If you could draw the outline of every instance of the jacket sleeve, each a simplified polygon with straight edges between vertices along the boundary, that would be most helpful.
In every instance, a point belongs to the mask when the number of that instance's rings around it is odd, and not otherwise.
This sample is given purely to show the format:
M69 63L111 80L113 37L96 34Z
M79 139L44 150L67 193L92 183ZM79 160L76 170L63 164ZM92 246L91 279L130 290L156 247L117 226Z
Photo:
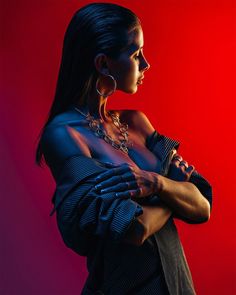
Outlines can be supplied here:
M95 238L107 237L116 242L120 242L131 224L135 218L143 213L142 207L140 205L129 198L120 197L116 197L114 192L104 194L100 194L94 189L96 176L110 168L106 164L80 154L75 142L70 135L65 126L50 128L46 131L42 139L42 146L45 159L54 177L56 184L56 188L52 200L54 207L52 214L57 211L57 223L63 239L66 245L81 255L86 255L86 250L87 244Z
M168 177L169 165L171 161L173 153L172 154L173 149L179 150L178 149L181 144L177 141L161 134L156 131L154 131L152 135L148 138L146 144L149 149L154 153L161 162L162 169L160 172L161 175ZM195 170L190 177L189 182L193 183L199 190L203 196L207 199L212 209L212 187L208 181L199 173ZM160 199L158 196L150 197L150 204L154 205L160 203ZM181 219L188 223L197 223L180 216L173 216Z

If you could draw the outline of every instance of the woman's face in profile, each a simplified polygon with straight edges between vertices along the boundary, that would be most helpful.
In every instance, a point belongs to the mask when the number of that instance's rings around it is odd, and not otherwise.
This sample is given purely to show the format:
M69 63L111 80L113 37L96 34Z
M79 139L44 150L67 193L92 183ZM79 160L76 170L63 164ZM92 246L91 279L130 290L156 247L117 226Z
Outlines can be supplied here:
M113 75L117 82L117 89L131 94L136 92L139 84L141 84L144 76L144 72L149 69L150 66L144 56L143 51L143 43L144 45L143 36L143 32L141 27L138 27L129 34L129 44L125 50L121 54L118 59L114 60L110 60L109 65L110 73Z

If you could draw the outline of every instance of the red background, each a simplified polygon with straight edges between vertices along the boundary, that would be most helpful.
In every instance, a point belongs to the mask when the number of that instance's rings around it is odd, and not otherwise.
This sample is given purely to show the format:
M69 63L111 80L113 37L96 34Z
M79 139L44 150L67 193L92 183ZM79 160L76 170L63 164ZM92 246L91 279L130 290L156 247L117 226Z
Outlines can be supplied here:
M144 51L151 67L147 73L143 84L135 95L127 95L120 92L109 99L109 106L116 108L132 108L144 111L158 131L181 142L179 151L182 156L210 181L213 187L214 197L213 211L209 222L201 225L190 225L178 222L179 231L191 269L197 292L199 295L235 294L235 200L236 192L235 181L235 71L235 8L232 0L189 0L127 1L113 1L128 7L137 13L143 24L145 43ZM80 257L64 246L57 228L55 217L50 218L51 198L54 188L54 183L48 169L38 169L34 162L37 135L45 120L53 98L61 54L62 41L66 27L73 13L88 1L63 0L33 1L13 1L1 0L1 100L0 115L2 122L0 126L1 146L1 194L0 235L1 239L0 294L40 294L44 295L57 294L79 294L87 275L85 259Z

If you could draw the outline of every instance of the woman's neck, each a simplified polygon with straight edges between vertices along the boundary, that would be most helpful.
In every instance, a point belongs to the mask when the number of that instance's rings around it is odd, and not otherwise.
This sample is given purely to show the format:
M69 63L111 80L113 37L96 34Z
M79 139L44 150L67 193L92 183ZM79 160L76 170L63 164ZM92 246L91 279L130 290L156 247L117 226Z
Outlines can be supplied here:
M85 114L89 114L88 113L96 119L100 119L104 121L105 122L110 122L111 120L110 116L107 111L106 107L107 103L107 98L104 98L100 96L96 95L97 96L90 96L87 100L85 104L82 108L80 108Z

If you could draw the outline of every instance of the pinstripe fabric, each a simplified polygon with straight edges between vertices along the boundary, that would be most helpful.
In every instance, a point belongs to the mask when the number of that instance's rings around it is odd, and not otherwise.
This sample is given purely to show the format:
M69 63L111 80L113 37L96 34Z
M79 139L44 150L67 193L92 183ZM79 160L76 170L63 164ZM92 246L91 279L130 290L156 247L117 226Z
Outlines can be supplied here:
M95 178L98 174L110 168L104 162L76 154L76 149L71 140L63 129L56 130L52 125L44 134L42 144L45 158L55 180L56 188L53 198L54 208L51 215L56 211L58 227L64 242L67 246L80 255L87 256L87 266L89 274L82 292L83 295L94 294L116 295L131 294L143 295L147 294L166 295L188 295L195 294L190 273L174 222L172 217L160 231L151 236L140 247L121 242L122 238L135 218L142 213L142 205L146 204L153 205L158 204L160 198L156 195L149 196L141 203L137 203L128 198L117 198L114 193L98 194L94 188ZM168 165L173 148L179 149L179 142L159 134L155 131L147 141L147 146L160 160L162 164L161 174L168 175ZM195 184L211 204L211 188L208 182L196 171L189 180Z

